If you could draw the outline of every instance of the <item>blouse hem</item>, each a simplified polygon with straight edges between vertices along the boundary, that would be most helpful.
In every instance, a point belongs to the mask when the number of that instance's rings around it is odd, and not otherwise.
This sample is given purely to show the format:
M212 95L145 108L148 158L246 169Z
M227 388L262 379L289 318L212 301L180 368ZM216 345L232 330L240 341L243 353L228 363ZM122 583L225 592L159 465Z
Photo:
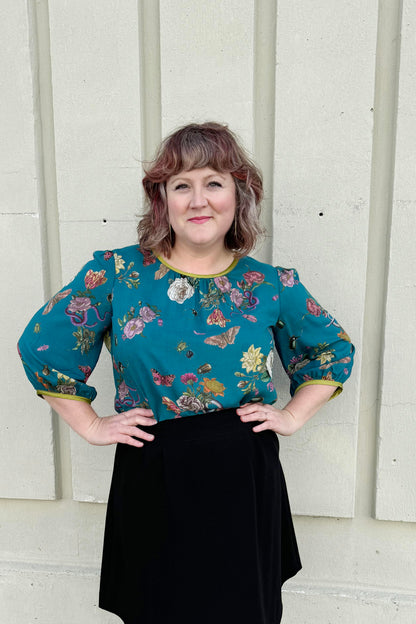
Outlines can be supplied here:
M91 404L91 400L85 397L83 397L67 394L62 393L45 391L41 390L37 390L36 392L38 396L40 396L42 399L44 395L49 396L60 398L64 398L72 400L87 402L87 403Z
M330 401L337 396L342 392L343 388L343 383L329 380L316 380L310 380L303 383L299 385L296 389L294 394L296 394L300 388L311 385L325 385L336 386L336 389L329 399Z

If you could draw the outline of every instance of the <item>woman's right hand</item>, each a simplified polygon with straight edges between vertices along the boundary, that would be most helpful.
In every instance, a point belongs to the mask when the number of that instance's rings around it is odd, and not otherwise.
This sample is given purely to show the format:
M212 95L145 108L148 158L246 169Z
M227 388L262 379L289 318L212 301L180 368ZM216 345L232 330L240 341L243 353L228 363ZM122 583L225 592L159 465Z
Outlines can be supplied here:
M122 443L141 448L144 444L143 440L149 442L154 439L154 435L140 429L140 425L145 426L153 425L157 422L151 409L137 408L105 417L99 417L88 402L46 395L42 396L55 411L69 424L72 429L91 444L96 445L108 445L118 443Z
M140 440L150 441L154 440L154 435L140 429L140 425L147 426L156 424L157 420L153 416L152 410L141 408L135 408L125 412L116 414L106 417L96 417L90 424L84 435L85 439L91 444L96 445L107 445L117 443L123 443L138 447L142 447L145 443ZM135 439L139 438L142 440Z

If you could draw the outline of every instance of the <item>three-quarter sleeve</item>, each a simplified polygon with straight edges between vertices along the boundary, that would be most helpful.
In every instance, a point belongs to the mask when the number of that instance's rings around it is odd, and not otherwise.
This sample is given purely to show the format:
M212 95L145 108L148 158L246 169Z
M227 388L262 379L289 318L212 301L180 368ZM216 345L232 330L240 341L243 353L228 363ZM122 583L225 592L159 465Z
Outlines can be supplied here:
M65 286L44 306L36 313L27 326L18 343L18 350L28 377L38 394L69 398L91 402L97 395L94 387L87 385L87 381L98 360L105 335L111 326L112 310L112 293L115 274L113 252L94 252L93 260L87 263L71 282Z
M354 348L349 337L339 324L315 299L300 282L298 274L295 269L285 269L277 267L279 286L279 317L273 329L276 348L283 365L290 379L290 392L292 396L302 386L313 384L326 384L336 386L335 396L341 392L343 383L350 375L353 363Z

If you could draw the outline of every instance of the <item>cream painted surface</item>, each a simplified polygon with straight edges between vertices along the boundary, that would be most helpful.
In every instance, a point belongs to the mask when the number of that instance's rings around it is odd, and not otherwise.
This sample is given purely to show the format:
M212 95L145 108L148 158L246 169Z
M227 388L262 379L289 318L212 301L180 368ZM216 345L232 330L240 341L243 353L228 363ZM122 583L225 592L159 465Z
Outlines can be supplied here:
M415 445L416 435L416 385L413 378L416 367L416 351L414 347L416 328L415 240L416 230L416 187L415 164L416 128L414 108L416 53L414 26L416 18L416 6L412 2L404 6L399 96L395 176L386 311L386 325L383 364L383 376L380 412L377 493L377 517L381 519L416 522L416 490L415 485L416 463Z
M2 33L2 51L0 85L1 90L0 111L2 122L2 148L0 154L0 213L32 214L37 212L36 192L37 192L34 145L34 104L32 100L32 87L30 36L25 3L21 1L5 0L0 5L0 18Z
M161 0L160 4L162 133L166 134L175 128L190 121L213 120L226 123L243 138L248 149L252 147L253 133L253 95L254 12L255 4L253 0L238 0L199 2L191 3L187 0Z
M138 208L137 186L139 181L140 139L140 94L138 9L136 0L110 0L103 2L96 0L87 3L82 0L71 0L71 2L49 2L54 117L56 144L56 166L60 220L81 222L106 219L123 220L132 219Z
M369 6L363 16L362 2L334 3L305 3L280 0L278 4L277 34L274 220L275 239L272 260L277 264L298 269L300 278L317 298L347 329L359 352L361 341L366 265L365 261L371 172L372 113L377 17L376 5ZM355 478L360 362L359 355L344 397L331 404L293 439L282 442L284 462L291 479L296 483L292 497L294 512L302 514L352 517L354 513ZM351 46L351 31L354 31L354 46Z
M1 445L0 496L6 498L43 499L55 499L55 469L52 419L42 400L37 398L27 380L16 351L16 345L24 327L30 319L33 313L25 303L28 299L38 307L44 302L42 272L42 261L38 215L4 214L0 216L5 262L3 266L0 293L3 310L4 325L0 338L0 352L2 376L2 395L0 417ZM21 279L30 265L37 266L37 271L29 280ZM32 206L36 208L37 199L35 195L32 199ZM15 408L18 401L19 409Z
M296 269L313 294L344 324L358 348L354 373L343 393L294 437L280 442L304 569L285 586L283 624L413 624L416 607L416 543L413 442L415 438L414 351L414 224L416 189L413 167L416 124L412 107L416 48L414 37L415 6L405 2L398 111L397 157L394 162L394 139L400 0L348 0L344 3L278 0L211 1L137 0L82 1L4 0L0 9L2 40L0 109L4 134L0 151L0 217L6 260L1 284L5 323L0 337L4 387L1 400L0 509L0 621L12 624L114 624L121 620L96 608L105 508L107 498L114 448L91 447L52 419L46 404L34 396L17 359L14 343L30 316L49 296L49 283L67 282L96 249L114 248L134 242L136 217L141 208L140 159L153 153L158 136L187 121L213 119L229 123L263 166L265 175L268 239L259 256ZM104 352L91 381L100 391L95 407L102 416L113 411L112 369L109 355ZM281 404L287 397L287 378L277 369ZM393 202L391 197L394 165L396 170ZM374 427L378 404L380 429ZM381 368L380 343L385 343Z
M0 287L3 327L0 338L0 362L2 371L0 425L1 436L0 471L0 496L7 498L54 499L55 493L54 443L51 417L28 385L17 355L16 344L25 325L32 315L31 307L25 304L29 300L39 308L45 297L42 264L41 232L38 201L39 188L36 173L36 127L38 122L33 98L31 42L25 3L9 1L1 3L0 16L2 33L1 84L0 106L2 122L2 135L0 161L0 217L3 258ZM26 272L28 267L37 267L33 275Z

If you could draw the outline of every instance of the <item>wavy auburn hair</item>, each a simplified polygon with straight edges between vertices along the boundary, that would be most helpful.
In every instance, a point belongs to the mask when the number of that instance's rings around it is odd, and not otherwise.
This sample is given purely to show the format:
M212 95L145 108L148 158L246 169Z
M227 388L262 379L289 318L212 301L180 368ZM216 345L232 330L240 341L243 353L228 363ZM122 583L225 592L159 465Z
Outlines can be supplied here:
M239 257L246 255L253 249L262 230L259 219L259 208L263 195L262 174L250 159L236 137L227 126L213 122L199 124L190 124L180 128L167 137L162 143L155 158L145 170L145 175L142 181L146 197L146 210L137 228L140 246L144 250L153 250L169 258L175 241L175 234L169 223L166 190L166 183L170 177L180 172L207 167L221 173L229 173L233 176L236 192L236 207L235 218L224 240L225 247Z

